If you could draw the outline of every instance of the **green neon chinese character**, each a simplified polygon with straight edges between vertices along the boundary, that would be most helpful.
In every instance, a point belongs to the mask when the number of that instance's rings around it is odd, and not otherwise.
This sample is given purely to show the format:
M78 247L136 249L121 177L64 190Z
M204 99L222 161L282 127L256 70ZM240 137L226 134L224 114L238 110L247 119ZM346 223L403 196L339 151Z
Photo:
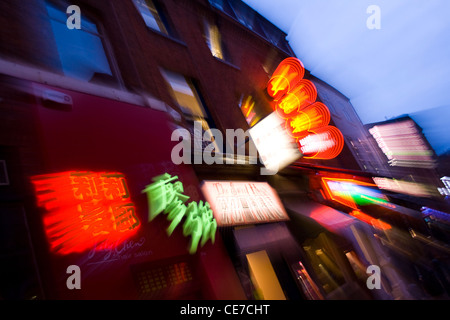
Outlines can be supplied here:
M190 254L194 254L197 250L199 241L202 235L202 221L199 215L198 205L195 201L188 204L186 212L186 219L183 226L183 235L186 237L190 235L191 237L189 249Z
M184 216L187 209L185 204L184 204L182 200L178 199L177 199L167 206L167 207L164 211L164 213L168 213L168 215L167 219L171 221L172 221L170 225L167 230L168 235L170 236L173 232L174 230L181 221Z
M202 228L203 226L202 235L201 246L204 246L206 242L210 239L213 244L214 244L215 240L215 235L217 227L217 223L215 219L213 217L213 213L210 207L210 205L207 201L203 206L203 201L200 201L199 206L199 213L201 217L202 221Z
M199 241L201 246L204 246L206 242L210 239L213 244L215 241L215 235L217 227L217 223L213 217L212 211L208 202L204 204L202 200L198 204L195 202L190 202L186 211L186 218L185 222L183 226L183 235L187 236L191 235L191 240L189 252L192 254L196 252L198 247Z
M142 192L147 194L149 209L149 222L162 212L167 215L167 219L171 222L167 230L169 237L185 216L186 218L183 225L183 234L185 237L190 236L189 252L193 254L197 252L199 242L203 247L210 238L213 244L215 241L215 235L217 228L217 223L213 216L212 211L208 202L191 202L186 206L185 202L190 198L183 194L184 190L182 182L176 180L179 178L166 173L152 179L153 183L147 186Z
M149 221L151 221L158 215L166 209L168 205L178 199L184 203L190 198L182 193L184 191L182 183L179 181L172 183L171 182L179 178L166 173L165 174L152 178L153 183L147 186L142 192L147 194L149 209Z

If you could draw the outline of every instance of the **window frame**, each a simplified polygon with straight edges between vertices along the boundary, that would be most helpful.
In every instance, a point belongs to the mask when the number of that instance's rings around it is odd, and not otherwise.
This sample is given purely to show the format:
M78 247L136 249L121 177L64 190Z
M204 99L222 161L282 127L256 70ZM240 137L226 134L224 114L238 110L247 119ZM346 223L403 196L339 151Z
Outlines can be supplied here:
M238 69L240 68L233 64L233 60L227 48L227 46L222 36L221 30L221 26L211 18L206 18L206 16L203 20L203 28L202 32L204 39L205 43L210 51L212 57L233 67ZM212 49L210 45L211 41L208 38L209 29L213 27L217 28L217 33L219 34L220 40L219 38L220 44L220 50L223 58L214 55Z
M295 55L285 37L283 32L246 3L239 0L225 0L221 1L222 5L219 5L217 1L211 0L207 0L210 6L222 12L244 27L257 35L272 45L288 55ZM253 12L251 24L248 20L240 18L241 13L236 9L245 8ZM268 36L269 31L267 29L274 26L281 33L277 43L274 44L273 37Z
M82 29L76 31L82 31L98 37L102 45L104 54L112 74L111 76L115 82L111 83L121 89L126 88L125 84L121 75L120 69L116 60L113 47L110 41L105 27L102 21L102 17L98 14L96 14L94 9L83 5L82 13L82 17L85 16L97 27L98 34L92 32L88 30ZM64 9L65 5L70 5L68 1L44 0L45 7L50 4L55 8L61 11L64 15L68 15ZM102 85L102 84L95 81L85 80L75 77L66 74L61 63L60 73L65 77L78 80L87 83ZM51 20L61 23L65 25L67 21L62 21L51 17L47 11L47 17L51 24ZM58 47L57 41L54 37L56 47ZM61 61L61 59L58 51L58 60ZM53 35L54 36L53 29L51 30Z
M131 0L134 6L142 20L147 29L167 37L174 39L179 40L179 36L174 27L172 22L169 17L166 7L157 0ZM148 25L145 20L141 11L137 3L139 1L143 1L152 15L152 18L156 21L154 22L158 25L158 29ZM164 27L164 31L162 31L152 11L152 7L156 11L158 18L160 22Z
M218 129L213 118L211 113L202 94L199 82L195 78L191 77L179 72L164 68L160 67L161 75L163 79L167 84L169 88L167 89L172 90L171 97L172 103L180 113L183 119L189 126L188 131L192 131L190 127L194 130L194 123L199 120L195 120L196 115L187 113L183 111L183 109L178 102L175 96L175 91L172 85L169 81L164 74L165 73L169 75L172 74L182 77L186 83L189 87L193 95L196 99L201 109L202 113L201 121L205 121L209 129ZM224 146L217 145L219 152L223 154ZM203 135L206 131L202 126L203 130L202 135L203 140Z

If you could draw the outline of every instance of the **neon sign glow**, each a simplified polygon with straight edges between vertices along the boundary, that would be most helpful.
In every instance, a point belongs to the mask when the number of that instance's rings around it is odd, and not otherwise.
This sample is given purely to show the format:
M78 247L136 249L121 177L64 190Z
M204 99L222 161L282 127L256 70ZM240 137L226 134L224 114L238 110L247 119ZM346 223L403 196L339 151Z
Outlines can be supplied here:
M297 138L303 136L305 131L313 130L320 127L328 125L330 120L330 113L328 109L324 104L319 102L316 102L312 104L301 110L297 110L290 118L286 120L286 127L288 132L292 137Z
M147 194L149 209L149 222L161 213L167 214L167 219L172 222L167 229L169 237L185 217L183 225L183 233L184 237L191 236L189 251L192 255L197 251L198 245L204 246L208 240L215 243L215 235L217 228L217 222L213 217L213 213L208 202L203 203L203 201L186 203L189 197L183 194L184 189L181 181L175 181L179 178L166 173L152 179L153 183L146 186L142 192Z
M31 177L36 193L38 205L46 210L43 219L46 235L50 245L50 249L56 253L64 255L77 252L82 252L93 247L97 250L102 250L102 243L113 243L113 247L118 245L128 238L135 234L140 226L139 220L136 214L134 205L131 201L124 174L113 172L78 172L72 171Z
M388 202L388 198L378 190L372 188L377 186L374 184L351 179L327 178L322 178L322 183L329 199L335 201L353 209L357 211L359 205L375 204L390 208L395 208L395 205Z
M267 93L276 101L275 108L276 114L281 118L285 120L285 128L289 135L297 140L298 149L304 154L305 158L320 159L332 159L338 156L342 150L344 145L344 139L342 133L335 127L328 125L330 120L330 113L327 107L322 103L314 101L317 99L317 90L312 82L303 78L304 74L304 68L300 60L291 57L282 61L273 74L267 85Z
M303 153L305 158L318 159L332 159L339 155L343 148L344 144L344 139L342 133L336 127L332 126L324 126L307 132L306 136L298 138L298 143L300 151Z
M306 107L311 104L315 101L317 97L317 93L316 89L314 85L310 80L302 79L297 83L296 87L292 89L277 103L276 108L277 113L281 118L286 119L292 117L293 113L296 111Z
M282 61L274 72L271 78L268 83L267 91L270 96L276 100L278 100L284 95L297 85L298 81L303 78L305 71L303 65L299 59L290 57Z
M355 210L350 213L350 215L366 223L371 225L376 228L382 230L388 230L392 228L390 224L384 222L378 219L376 219L358 210Z

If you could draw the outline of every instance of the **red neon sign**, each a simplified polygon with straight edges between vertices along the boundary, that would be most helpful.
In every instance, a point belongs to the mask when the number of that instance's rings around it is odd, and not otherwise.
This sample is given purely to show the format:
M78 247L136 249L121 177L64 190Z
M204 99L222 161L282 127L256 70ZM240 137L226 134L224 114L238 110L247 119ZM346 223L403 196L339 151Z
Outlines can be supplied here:
M297 84L304 76L304 68L302 63L298 58L289 57L282 61L274 72L271 78L268 83L267 91L270 96L276 100L278 100L284 95L293 89Z
M279 116L284 119L291 117L293 113L311 104L316 100L317 96L317 91L314 85L310 80L303 79L298 82L296 86L292 89L278 102L276 106L276 110Z
M134 206L130 199L128 188L123 174L104 172L99 173L87 172L62 172L62 173L34 176L32 182L35 188L38 205L46 210L43 219L46 234L51 250L59 254L68 254L76 252L82 252L93 247L97 250L103 250L102 244L108 242L110 247L119 244L134 234L140 225Z
M292 116L286 120L286 128L288 132L292 137L297 138L301 137L305 135L305 131L314 130L314 129L328 125L330 120L330 113L328 109L324 104L319 102L316 102L303 109L299 110L292 114Z
M332 159L339 155L343 148L344 144L344 138L340 130L333 126L325 126L312 130L308 132L303 136L298 138L298 143L300 151L303 153L305 158L318 159Z
M304 74L304 67L300 60L291 57L282 61L276 69L268 83L267 89L267 93L276 101L275 110L279 117L286 120L285 128L290 136L296 139L299 149L306 158L321 159L331 159L337 157L343 149L344 143L344 139L342 133L335 127L328 125L330 120L330 113L327 107L323 104L319 102L314 102L317 98L317 90L312 82L303 78Z

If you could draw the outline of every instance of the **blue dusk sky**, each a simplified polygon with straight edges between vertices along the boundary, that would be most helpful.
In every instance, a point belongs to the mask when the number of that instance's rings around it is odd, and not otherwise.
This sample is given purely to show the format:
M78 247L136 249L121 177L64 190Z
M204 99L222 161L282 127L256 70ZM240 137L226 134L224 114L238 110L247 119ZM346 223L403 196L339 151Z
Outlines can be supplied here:
M249 5L288 34L287 38L296 55L313 75L330 84L349 98L360 118L364 124L382 121L406 114L413 115L418 113L420 116L413 117L423 129L426 136L438 155L450 149L450 130L447 123L450 118L450 1L446 0L301 0L243 0ZM368 29L367 20L372 21L373 11L367 11L370 5L377 5L380 11L380 29Z

